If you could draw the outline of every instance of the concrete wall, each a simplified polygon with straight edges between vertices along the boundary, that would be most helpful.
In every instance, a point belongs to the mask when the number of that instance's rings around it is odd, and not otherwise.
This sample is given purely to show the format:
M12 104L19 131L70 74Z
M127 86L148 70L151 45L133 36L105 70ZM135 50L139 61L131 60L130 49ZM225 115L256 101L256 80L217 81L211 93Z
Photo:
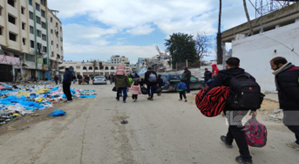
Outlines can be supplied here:
M274 76L270 67L269 61L273 58L278 56L282 56L286 58L290 62L296 65L299 65L299 23L297 20L295 23L280 27L277 26L277 28L272 30L249 37L240 37L232 42L232 46L233 56L240 58L241 62L240 65L249 73L253 75L261 86L262 90L266 91L275 92Z

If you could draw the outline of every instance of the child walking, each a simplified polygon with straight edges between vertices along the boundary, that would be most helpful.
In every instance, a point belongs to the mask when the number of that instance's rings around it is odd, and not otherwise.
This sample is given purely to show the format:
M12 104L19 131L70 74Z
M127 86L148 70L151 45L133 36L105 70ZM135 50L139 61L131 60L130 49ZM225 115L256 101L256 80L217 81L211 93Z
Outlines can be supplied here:
M132 92L133 97L132 95L132 97L134 101L132 102L136 102L138 98L138 94L141 94L141 91L140 86L138 82L139 81L134 81L134 82L131 88Z
M182 101L182 97L184 97L185 101L186 102L187 102L186 93L185 94L185 89L187 85L182 81L184 80L181 80L181 81L177 86L179 93L180 97L179 101Z

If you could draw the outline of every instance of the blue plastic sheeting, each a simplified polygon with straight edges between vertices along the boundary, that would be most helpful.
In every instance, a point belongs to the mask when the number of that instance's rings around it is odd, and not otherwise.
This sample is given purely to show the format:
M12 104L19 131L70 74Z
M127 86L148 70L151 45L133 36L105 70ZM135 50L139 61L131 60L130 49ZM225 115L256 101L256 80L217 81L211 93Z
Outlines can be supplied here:
M51 115L52 117L63 116L67 113L65 111L56 109L50 114L48 115Z
M95 95L80 95L79 98L95 98Z

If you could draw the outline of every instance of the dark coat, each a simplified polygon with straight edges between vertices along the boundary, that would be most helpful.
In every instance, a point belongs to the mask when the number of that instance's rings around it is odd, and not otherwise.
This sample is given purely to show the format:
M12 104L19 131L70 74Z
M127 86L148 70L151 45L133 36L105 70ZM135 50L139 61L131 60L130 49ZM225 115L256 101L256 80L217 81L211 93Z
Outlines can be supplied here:
M206 82L210 79L212 78L212 73L209 71L205 71L204 76L205 82Z
M69 71L67 71L64 73L63 84L71 84L71 83L73 79L73 74Z
M186 80L190 81L191 75L191 71L187 70L183 73L183 80L185 80L186 82Z
M156 72L154 71L147 71L145 74L145 79L144 80L147 85L155 85L158 83L156 82L149 82L149 80L148 80L151 73L155 74L157 79L158 79L157 76Z
M219 71L219 73L215 78L215 79L211 84L207 90L204 95L209 92L212 88L219 86L225 86L230 87L230 82L232 78L238 75L243 74L245 73L244 69L240 68L232 68L228 69ZM225 110L230 110L229 108L229 104L228 103ZM252 79L255 80L255 78L251 76ZM252 111L256 111L256 109L252 109Z
M275 77L278 86L277 87L279 100L280 108L284 110L299 110L299 86L298 82L299 72L299 68L298 68L294 66L282 72L278 73Z

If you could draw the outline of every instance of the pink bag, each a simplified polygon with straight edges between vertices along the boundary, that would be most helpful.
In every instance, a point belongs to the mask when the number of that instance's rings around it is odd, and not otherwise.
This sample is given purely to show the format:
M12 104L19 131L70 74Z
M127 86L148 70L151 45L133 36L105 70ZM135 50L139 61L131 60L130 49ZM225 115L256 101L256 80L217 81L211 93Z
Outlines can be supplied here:
M267 128L262 124L257 121L256 118L251 118L251 119L247 121L244 128L245 136L246 139L249 146L255 147L259 147L260 148L265 146L267 141Z

